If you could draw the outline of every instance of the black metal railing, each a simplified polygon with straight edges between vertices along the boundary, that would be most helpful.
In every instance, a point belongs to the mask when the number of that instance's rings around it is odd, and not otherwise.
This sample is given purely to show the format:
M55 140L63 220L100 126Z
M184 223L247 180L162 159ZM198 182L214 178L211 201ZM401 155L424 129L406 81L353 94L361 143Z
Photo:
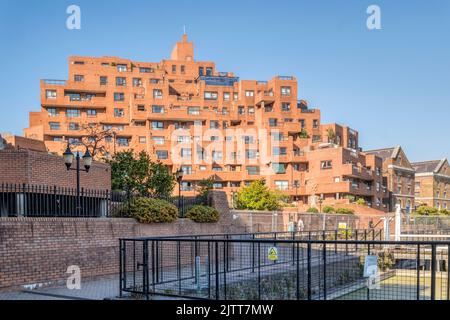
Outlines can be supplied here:
M81 188L80 193L80 210L77 210L77 190L73 188L50 186L19 184L12 184L0 183L0 217L16 217L20 216L27 217L125 217L129 215L131 205L134 200L142 195L128 192L112 192L108 190L93 190ZM184 217L187 211L192 205L203 204L210 204L204 198L198 197L182 197L159 197L173 204L178 208L180 217ZM152 195L144 195L148 197L152 197Z
M382 241L383 230L331 230L321 231L190 236L120 239L120 296L130 295L134 298L148 298L153 295L164 295L198 299L370 299L448 299L448 250L450 242ZM379 271L372 277L364 276L364 264L367 256L375 256ZM275 248L276 254L270 252Z

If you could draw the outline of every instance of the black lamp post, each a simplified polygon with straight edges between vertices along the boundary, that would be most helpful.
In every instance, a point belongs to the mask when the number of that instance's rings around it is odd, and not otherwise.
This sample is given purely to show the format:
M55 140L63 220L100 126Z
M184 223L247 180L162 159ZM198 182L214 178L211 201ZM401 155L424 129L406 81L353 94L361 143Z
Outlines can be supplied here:
M77 195L77 199L76 203L77 203L76 211L78 216L82 215L81 214L80 188L80 171L89 172L92 162L92 157L87 147L85 153L82 157L83 161L84 169L80 169L80 155L78 151L76 153L76 157L73 153L70 148L70 143L68 143L66 151L63 154L64 159L67 170L76 170ZM74 158L76 159L76 168L71 168Z
M179 197L181 200L181 184L183 176L183 171L180 167L175 173L176 181L178 182L179 188Z

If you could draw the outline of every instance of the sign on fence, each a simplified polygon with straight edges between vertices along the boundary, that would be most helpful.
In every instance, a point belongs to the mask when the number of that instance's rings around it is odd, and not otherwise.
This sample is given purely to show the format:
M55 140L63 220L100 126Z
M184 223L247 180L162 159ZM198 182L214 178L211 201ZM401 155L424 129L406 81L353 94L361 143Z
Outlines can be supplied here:
M378 257L375 255L366 255L365 258L364 265L364 269L363 276L368 278L367 281L367 285L369 289L380 289L380 277L378 271Z
M347 229L347 223L345 222L339 222L338 225L338 229Z
M268 258L270 261L274 261L278 260L278 252L277 247L271 246L273 247L269 247L268 252Z

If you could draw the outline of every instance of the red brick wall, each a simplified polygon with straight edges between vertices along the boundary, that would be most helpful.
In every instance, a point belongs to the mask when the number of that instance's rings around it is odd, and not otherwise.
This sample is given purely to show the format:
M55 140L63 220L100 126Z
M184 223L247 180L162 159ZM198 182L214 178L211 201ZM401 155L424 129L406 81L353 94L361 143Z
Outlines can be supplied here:
M76 188L76 174L73 170L67 171L62 157L52 155L42 152L38 152L27 150L0 150L0 183L24 183L34 185L40 185ZM81 186L88 189L104 190L111 189L111 174L109 165L101 163L95 162L88 173L82 172L80 178Z
M196 223L186 219L180 219L176 222L160 224L139 224L133 219L114 218L110 219L92 218L0 218L0 290L16 289L24 285L43 284L49 284L59 281L65 281L69 275L65 273L69 265L76 265L80 266L82 278L118 273L119 263L118 257L119 249L119 238L126 237L132 237L172 235L238 233L242 230L233 225L228 208L222 207L224 194L212 192L212 202L217 203L221 216L219 223Z

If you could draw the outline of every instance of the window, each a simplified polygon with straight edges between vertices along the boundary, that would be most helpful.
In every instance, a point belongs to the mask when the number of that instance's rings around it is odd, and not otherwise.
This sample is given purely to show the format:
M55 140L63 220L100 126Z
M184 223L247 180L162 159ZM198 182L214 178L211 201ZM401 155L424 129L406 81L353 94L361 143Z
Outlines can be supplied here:
M137 108L138 111L145 111L146 110L145 105L138 105Z
M181 65L180 68L180 70L181 74L185 74L185 65Z
M181 165L181 169L183 173L183 174L188 175L193 173L192 166L187 165L183 165L182 167Z
M84 80L84 76L82 75L74 75L74 81L77 82L83 82Z
M282 133L276 132L272 132L271 135L273 140L276 141L283 141L284 137Z
M272 127L276 127L277 125L277 119L275 118L270 118L269 121L269 126Z
M321 161L321 169L331 169L332 167L332 161L330 160L324 160L326 161Z
M218 129L219 127L219 121L210 121L210 128L213 129Z
M272 167L273 171L277 174L282 174L286 173L286 165L282 163L272 163Z
M117 64L117 71L120 72L126 72L127 70L127 65L125 64Z
M160 121L152 121L151 124L151 129L154 130L163 130L164 128L164 123Z
M79 145L81 142L79 138L75 138L71 137L73 138L68 138L68 140L69 144L74 145Z
M220 151L212 151L212 158L214 161L221 160L222 160L222 152Z
M58 122L49 122L50 131L51 130L59 130L60 128L60 123Z
M114 93L114 101L124 101L124 93Z
M59 142L63 141L62 137L60 136L56 137L52 137L51 140L52 141Z
M146 123L146 121L134 121L134 126L143 127L145 127Z
M288 190L288 181L275 181L275 187L277 190L281 190L285 191Z
M254 107L250 106L248 108L248 114L250 115L254 115L255 111Z
M80 128L78 123L71 122L70 124L69 122L69 130L74 131L79 130Z
M163 145L165 142L165 138L162 136L153 136L152 139L154 143L154 144L159 145Z
M126 78L124 77L116 77L116 86L126 86Z
M273 155L278 156L283 156L287 154L287 150L286 147L273 147Z
M112 125L103 125L103 130L106 130L104 131L108 130L112 130Z
M252 149L248 149L244 152L246 152L246 158L249 159L256 159L257 157L257 150Z
M163 94L162 90L158 89L154 89L153 91L153 95L154 99L161 99L163 98Z
M56 99L57 95L57 91L55 90L46 90L46 98L49 99Z
M172 71L172 73L176 73L176 65L172 65L171 67Z
M153 71L153 69L149 67L139 67L139 72L142 73L152 73Z
M315 119L313 121L313 128L318 128L318 121L319 120Z
M204 94L204 99L209 100L217 100L218 98L218 93L216 92L205 91Z
M199 67L199 76L203 76L204 74L204 68L203 67Z
M57 109L55 108L48 108L47 111L49 116L52 117L57 116L58 114Z
M239 106L238 109L238 114L240 115L244 115L245 113L245 108L243 106Z
M254 136L242 136L242 140L243 139L245 144L253 144L254 142Z
M267 112L272 112L273 110L273 106L271 105L267 105L264 107L264 111Z
M229 101L230 99L230 93L228 92L224 92L223 95L223 100L225 101Z
M247 173L247 174L252 175L258 175L260 171L258 166L248 166L246 167Z
M299 122L302 130L303 129L305 128L305 120L303 119L299 119Z
M66 116L69 117L80 117L80 110L76 109L67 109L66 112Z
M139 139L139 143L146 143L146 137L144 136L140 136Z
M97 110L93 109L87 109L86 112L87 116L90 117L96 117L97 115Z
M281 87L281 95L284 96L290 96L291 94L291 87Z
M107 77L105 76L100 76L100 85L107 85Z
M212 169L212 171L218 172L222 172L223 170L223 168L219 166L213 166Z
M123 117L124 115L124 109L120 108L114 108L114 117Z
M287 112L291 110L290 105L290 103L284 102L283 101L281 108L282 106L282 111L285 112Z
M193 115L199 115L200 113L200 108L198 107L188 107L188 114Z
M154 105L152 107L152 113L160 113L160 114L164 113L164 106L160 106Z
M199 168L200 171L206 171L207 169L208 168L204 165L200 165Z
M248 97L253 97L254 95L254 91L252 90L246 90L245 92L245 96Z
M73 64L78 65L84 65L85 64L84 61L73 61Z
M142 85L142 79L140 78L133 78L133 87L141 87Z
M182 148L180 154L182 158L191 158L192 156L192 149L190 148Z
M212 76L213 70L211 67L206 67L206 76Z
M238 93L233 93L233 100L236 101L238 100Z
M116 127L117 131L123 131L124 129L124 125L117 125Z
M129 146L129 139L124 137L120 137L118 138L117 139L117 144L120 146Z

